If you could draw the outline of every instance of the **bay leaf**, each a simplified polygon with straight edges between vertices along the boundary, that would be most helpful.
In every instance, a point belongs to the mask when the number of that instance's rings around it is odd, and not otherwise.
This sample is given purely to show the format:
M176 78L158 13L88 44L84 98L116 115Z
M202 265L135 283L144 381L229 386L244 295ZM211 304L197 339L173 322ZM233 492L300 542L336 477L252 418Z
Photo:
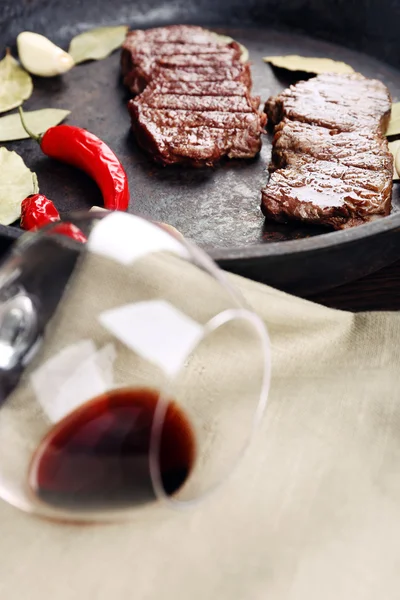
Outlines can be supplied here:
M388 147L389 145L389 150L392 154L394 159L394 168L393 179L395 180L399 180L400 178L400 174L397 170L396 165L396 156L399 152L399 155L397 162L400 163L400 155L399 151L400 149L400 140L395 140L397 141L389 142Z
M5 112L22 105L23 101L27 99L31 96L33 89L32 77L27 73L11 55L8 50L5 57L0 62L0 113Z
M386 136L392 136L400 134L400 102L392 103L391 118L386 132Z
M285 56L267 56L263 58L264 61L277 67L292 71L301 71L310 73L319 74L330 72L339 73L349 73L354 72L354 69L349 65L343 62L326 58L306 57L295 55L289 55Z
M0 224L7 225L11 224L19 218L21 214L21 203L27 196L38 191L37 178L35 173L31 172L22 159L16 152L7 150L5 147L0 147Z
M28 128L37 135L41 134L51 127L55 126L62 122L71 112L67 110L50 108L24 112L24 118ZM0 142L20 140L29 138L29 136L23 128L19 114L15 113L0 118Z
M128 26L123 25L121 26L101 27L87 31L76 36L72 39L68 52L73 58L76 64L90 60L100 60L105 58L110 55L113 51L120 47L125 39L128 30Z
M33 194L38 194L39 192L39 185L37 176L35 172L32 172L33 186Z

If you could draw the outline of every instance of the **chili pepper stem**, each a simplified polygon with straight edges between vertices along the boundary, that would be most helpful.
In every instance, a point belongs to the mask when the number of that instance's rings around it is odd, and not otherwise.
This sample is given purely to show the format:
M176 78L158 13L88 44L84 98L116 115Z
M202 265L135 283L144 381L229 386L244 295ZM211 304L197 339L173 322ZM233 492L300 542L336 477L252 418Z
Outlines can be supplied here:
M22 126L26 132L29 136L29 137L33 139L40 144L42 136L40 135L34 134L27 126L24 117L24 113L22 107L18 107L19 112Z

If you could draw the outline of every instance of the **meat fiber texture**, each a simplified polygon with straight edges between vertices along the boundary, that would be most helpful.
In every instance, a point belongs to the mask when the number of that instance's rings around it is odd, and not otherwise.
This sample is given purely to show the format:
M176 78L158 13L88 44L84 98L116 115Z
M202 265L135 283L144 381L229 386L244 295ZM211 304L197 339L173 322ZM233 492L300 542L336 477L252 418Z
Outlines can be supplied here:
M298 220L331 226L335 229L342 229L365 223L390 213L393 171L393 159L384 136L390 117L391 101L388 89L379 81L368 79L357 73L337 74L324 74L290 87L281 94L268 100L265 108L271 123L276 124L273 142L272 161L269 168L272 173L269 182L262 191L262 210L266 217L279 221Z
M144 31L138 30L129 32L122 50L121 62L124 81L133 94L138 94L128 105L131 116L132 128L139 144L158 162L165 165L180 163L196 166L212 166L223 157L234 158L252 158L261 150L261 134L266 122L266 115L258 111L260 98L251 96L251 77L249 63L243 61L243 49L238 43L222 38L210 31L194 26L169 26Z

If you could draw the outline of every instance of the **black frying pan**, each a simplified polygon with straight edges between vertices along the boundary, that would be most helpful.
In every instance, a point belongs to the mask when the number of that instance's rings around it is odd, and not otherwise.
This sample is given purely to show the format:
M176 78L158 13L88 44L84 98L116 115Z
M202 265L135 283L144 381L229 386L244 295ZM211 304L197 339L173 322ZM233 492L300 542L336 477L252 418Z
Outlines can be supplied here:
M73 110L68 122L87 128L108 142L122 161L129 175L132 194L131 211L169 223L205 249L226 269L295 293L304 294L326 289L376 270L400 257L400 199L395 185L392 215L370 224L342 232L327 232L322 228L265 223L259 208L261 187L268 177L265 170L271 151L270 137L266 136L260 157L252 161L228 161L213 169L164 168L156 166L137 146L129 130L129 119L126 109L127 94L121 83L119 73L119 53L108 59L79 66L63 77L49 80L36 79L34 95L26 104L29 109L51 106ZM388 85L395 100L400 98L400 2L396 0L285 0L177 0L164 3L160 0L142 0L138 2L123 0L68 0L0 0L0 46L13 45L17 34L23 30L32 30L46 35L64 47L75 33L98 25L124 23L140 28L172 23L191 23L207 25L230 35L248 47L253 65L254 92L262 96L263 101L296 80L286 72L273 70L262 62L261 57L268 54L298 54L327 57L343 60L365 75L379 78ZM45 158L33 142L25 141L7 145L21 154L30 168L37 172L42 192L54 200L61 212L84 209L101 204L101 197L95 185L83 173ZM5 249L21 232L17 227L0 227L0 251Z

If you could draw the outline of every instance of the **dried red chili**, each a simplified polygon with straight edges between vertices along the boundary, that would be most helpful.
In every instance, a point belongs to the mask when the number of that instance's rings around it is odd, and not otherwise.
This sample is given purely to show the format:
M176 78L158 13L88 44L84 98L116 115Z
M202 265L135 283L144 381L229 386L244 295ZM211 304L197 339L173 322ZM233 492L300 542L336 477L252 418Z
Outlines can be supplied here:
M77 226L71 223L61 221L59 224L52 228L50 233L64 235L71 238L76 241L82 243L86 243L87 239L86 237Z
M21 228L28 230L34 230L50 223L60 220L60 216L53 202L41 194L34 194L24 199L21 205Z
M51 233L55 233L67 236L79 242L84 243L88 240L75 224L61 221L60 216L53 202L41 194L34 194L24 199L21 205L21 228L28 230L36 230L46 225L59 221L61 222L51 230Z
M93 178L101 190L105 208L112 210L126 211L129 204L129 191L128 180L125 170L112 150L98 137L84 129L69 125L60 125L49 128L43 135L38 136L29 131L24 122L22 109L20 108L21 121L26 132L39 143L43 153L52 158L66 163L81 169Z

